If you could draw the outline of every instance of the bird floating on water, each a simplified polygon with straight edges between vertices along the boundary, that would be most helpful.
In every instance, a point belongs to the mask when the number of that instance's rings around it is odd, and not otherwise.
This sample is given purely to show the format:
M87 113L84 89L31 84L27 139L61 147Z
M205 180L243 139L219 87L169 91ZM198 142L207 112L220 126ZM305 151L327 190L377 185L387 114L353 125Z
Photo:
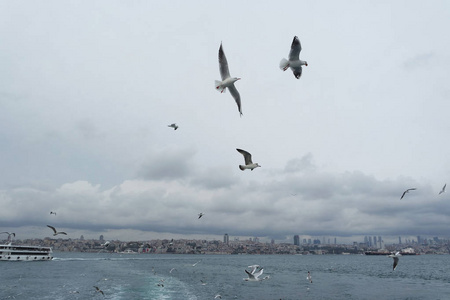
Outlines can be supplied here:
M226 88L228 88L237 105L240 116L242 116L241 101L239 93L234 85L235 82L241 79L236 77L230 77L229 69L227 60L221 43L219 50L218 56L219 60L220 73L222 81L216 80L215 83L215 88L222 93L226 91Z
M54 233L53 236L55 236L59 234L67 235L67 233L63 232L58 232L55 228L55 227L48 225L46 226L52 229Z
M173 123L167 126L170 127L174 129L175 130L176 130L180 127L175 123Z
M400 199L400 200L404 197L406 193L409 193L409 191L414 190L416 190L416 188L410 188L406 190L405 190L402 195Z
M399 261L399 257L403 255L399 254L401 253L397 251L395 254L393 253L388 256L393 258L393 271L395 270L397 266Z
M299 40L297 36L295 36L293 40L291 45L291 49L289 53L289 60L283 58L280 63L280 69L284 71L286 71L289 67L293 72L294 76L298 79L301 77L302 73L302 65L308 66L307 62L299 59L299 55L302 48Z
M439 195L445 192L446 186L446 184L445 184L442 189L439 193Z
M240 170L245 171L243 170L248 169L252 170L258 167L262 167L257 163L253 163L252 161L252 158L250 153L244 150L240 149L235 149L244 156L245 165L239 165Z

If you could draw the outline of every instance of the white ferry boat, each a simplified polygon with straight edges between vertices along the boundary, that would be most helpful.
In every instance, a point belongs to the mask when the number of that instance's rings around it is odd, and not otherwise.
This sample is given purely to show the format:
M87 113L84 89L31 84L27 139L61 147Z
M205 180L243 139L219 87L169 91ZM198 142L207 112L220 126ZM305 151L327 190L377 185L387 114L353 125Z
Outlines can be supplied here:
M0 245L0 261L45 261L53 259L52 252L52 248L50 247L31 246L11 245L12 244Z

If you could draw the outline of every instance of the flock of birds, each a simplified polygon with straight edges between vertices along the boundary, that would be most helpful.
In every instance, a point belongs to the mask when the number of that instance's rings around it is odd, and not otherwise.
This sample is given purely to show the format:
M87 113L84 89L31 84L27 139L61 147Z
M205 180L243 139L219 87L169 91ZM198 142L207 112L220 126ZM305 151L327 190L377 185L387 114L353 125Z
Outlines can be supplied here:
M228 62L221 42L219 49L218 56L221 81L215 79L215 89L223 93L228 89L235 101L241 118L243 116L240 95L234 83L241 79L237 77L231 77L228 65ZM295 78L299 79L302 74L302 66L309 66L306 61L300 60L299 56L302 49L300 41L297 36L294 36L289 54L288 59L284 58L281 60L279 66L282 71L286 71L289 67L292 71ZM252 270L244 269L248 277L243 279L246 281L261 281L269 279L270 276L261 277L264 269L258 265L247 266ZM262 167L257 163L253 163L251 154L245 150L237 148L236 150L244 156L244 165L239 165L239 169L243 171L249 168L252 172L255 168ZM388 256L393 258L393 270L395 270L398 264L401 255L398 251ZM48 225L46 226L53 230L53 236L61 235L67 235L66 232L57 231L55 227ZM416 190L416 188L409 188L402 193L400 199L403 199L408 192ZM175 122L167 126L176 130L180 127ZM16 233L2 232L0 234L4 233L8 235L8 240L10 240L12 235L14 238ZM308 271L306 279L312 284L312 279L310 271ZM96 292L103 294L104 296L104 292L99 287L95 286ZM445 184L439 194L439 195L445 192L446 184ZM205 213L198 213L198 219L203 217ZM56 216L56 212L51 211L50 214ZM216 295L215 300L222 297L220 295ZM171 268L170 273L177 269ZM158 285L164 287L163 283L159 283ZM198 262L193 265L194 266L200 262Z
M231 77L228 65L228 62L224 52L222 42L219 48L218 56L220 73L222 81L215 80L215 88L223 94L228 88L237 105L238 111L241 117L243 115L241 105L241 100L240 95L234 84L234 83L242 78ZM280 63L280 70L286 71L289 67L297 79L301 78L302 70L302 66L308 66L307 62L300 59L301 44L298 37L294 36L288 58L289 59L283 58ZM245 150L237 148L236 150L244 156L244 165L239 165L239 169L243 171L249 169L252 171L257 168L262 166L257 163L253 163L251 154ZM176 130L180 127L175 122L167 126ZM204 214L200 212L198 219L200 219Z

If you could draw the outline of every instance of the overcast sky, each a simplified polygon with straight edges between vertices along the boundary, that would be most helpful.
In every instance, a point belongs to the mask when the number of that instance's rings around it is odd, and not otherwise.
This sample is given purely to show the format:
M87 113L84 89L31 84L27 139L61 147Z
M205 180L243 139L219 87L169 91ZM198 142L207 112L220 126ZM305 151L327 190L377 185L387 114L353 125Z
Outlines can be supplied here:
M102 233L106 239L137 240L190 237L210 239L229 234L231 238L254 236L292 242L293 235L354 240L365 235L382 235L386 241L402 236L448 237L450 222L450 193L438 194L444 184L450 181L450 85L450 39L447 33L450 26L450 3L446 1L276 1L254 4L242 2L190 1L0 1L0 231L14 231L19 239L51 237L47 223L67 232L71 238L97 238ZM219 79L218 51L221 41L228 60L231 76L243 78L235 84L241 96L243 117L229 92L221 94L214 89L214 81ZM287 57L294 36L298 36L303 47L300 57L309 63L298 81L288 69L285 73L278 68L281 58ZM237 166L245 161L236 148L246 149L262 167L242 172ZM417 188L400 200L403 190ZM180 126L176 131L166 126L175 122Z

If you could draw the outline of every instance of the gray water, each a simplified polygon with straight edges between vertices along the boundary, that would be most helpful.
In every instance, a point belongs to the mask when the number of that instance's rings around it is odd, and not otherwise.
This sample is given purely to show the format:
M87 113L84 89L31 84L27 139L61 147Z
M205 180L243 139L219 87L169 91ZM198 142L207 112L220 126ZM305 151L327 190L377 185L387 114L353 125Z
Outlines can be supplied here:
M213 299L218 293L225 299L450 299L450 255L436 255L402 256L396 270L392 272L392 259L385 256L339 255L167 255L131 254L54 253L54 260L45 262L0 262L0 299L141 299ZM247 277L244 268L255 263L264 267L264 275L270 275L270 279L259 282L247 282L242 279ZM307 271L311 271L313 284L306 280ZM104 291L104 296L94 290L95 285Z

